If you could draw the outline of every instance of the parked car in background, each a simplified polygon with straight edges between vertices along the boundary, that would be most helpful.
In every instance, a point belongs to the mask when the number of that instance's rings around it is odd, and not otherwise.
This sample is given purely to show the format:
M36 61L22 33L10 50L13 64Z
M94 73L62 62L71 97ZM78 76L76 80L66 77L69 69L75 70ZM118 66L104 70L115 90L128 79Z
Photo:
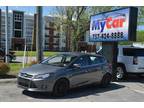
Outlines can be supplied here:
M10 50L8 55L5 54L5 50L1 48L0 49L0 60L6 61L5 60L6 56L8 56L9 61L15 60L16 58L15 54L14 56L15 52L12 51L11 52Z
M111 74L112 71L110 66L107 61L103 56L97 55L88 54L82 53L66 53L64 54L59 54L57 55L46 59L39 64L33 65L34 66L28 68L22 69L18 76L18 86L26 90L31 91L50 92L57 96L63 96L68 90L68 89L80 86L91 84L99 84L104 87L105 87L110 84L112 75Z
M129 74L135 74L139 76L140 76L144 75L144 48L132 46L119 46L118 49L117 65L117 76L116 74L117 79L121 79L126 77Z

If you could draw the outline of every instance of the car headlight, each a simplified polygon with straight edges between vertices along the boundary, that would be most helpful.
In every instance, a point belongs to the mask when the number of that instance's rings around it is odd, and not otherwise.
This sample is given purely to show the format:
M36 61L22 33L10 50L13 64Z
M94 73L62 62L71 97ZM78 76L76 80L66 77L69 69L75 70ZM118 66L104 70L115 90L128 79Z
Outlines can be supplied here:
M36 79L45 79L49 77L51 75L49 74L39 74L41 75L37 75L33 78Z
M22 75L21 74L19 71L18 76L18 77Z

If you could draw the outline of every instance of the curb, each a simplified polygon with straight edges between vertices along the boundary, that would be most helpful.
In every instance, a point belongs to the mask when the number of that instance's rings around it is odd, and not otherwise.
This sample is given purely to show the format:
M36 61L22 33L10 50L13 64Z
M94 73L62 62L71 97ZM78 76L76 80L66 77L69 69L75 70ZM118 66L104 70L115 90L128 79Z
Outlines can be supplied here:
M12 78L10 79L0 79L0 84L3 83L16 83L17 82L17 78Z

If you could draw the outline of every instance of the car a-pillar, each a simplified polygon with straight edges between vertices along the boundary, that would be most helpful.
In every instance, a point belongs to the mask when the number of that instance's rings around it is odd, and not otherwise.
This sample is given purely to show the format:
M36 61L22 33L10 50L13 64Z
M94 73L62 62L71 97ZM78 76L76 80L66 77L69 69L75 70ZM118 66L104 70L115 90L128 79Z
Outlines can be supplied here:
M102 42L102 55L105 56L105 57L112 66L112 81L115 81L116 79L116 67L117 63L118 49L118 42Z

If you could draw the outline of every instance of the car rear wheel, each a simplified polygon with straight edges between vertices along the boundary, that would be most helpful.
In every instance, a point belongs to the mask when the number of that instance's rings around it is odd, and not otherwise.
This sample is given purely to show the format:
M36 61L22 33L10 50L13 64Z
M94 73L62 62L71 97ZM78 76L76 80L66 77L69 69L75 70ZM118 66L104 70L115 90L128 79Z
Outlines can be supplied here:
M126 76L124 67L122 66L117 66L116 71L116 80L120 80L124 79L125 75Z
M59 96L57 97L61 96L64 96L67 92L69 88L69 82L68 81L64 79L61 79L57 81L56 82L54 86L53 93L54 96Z
M101 83L101 87L107 87L110 83L112 78L111 74L107 74L103 76Z

